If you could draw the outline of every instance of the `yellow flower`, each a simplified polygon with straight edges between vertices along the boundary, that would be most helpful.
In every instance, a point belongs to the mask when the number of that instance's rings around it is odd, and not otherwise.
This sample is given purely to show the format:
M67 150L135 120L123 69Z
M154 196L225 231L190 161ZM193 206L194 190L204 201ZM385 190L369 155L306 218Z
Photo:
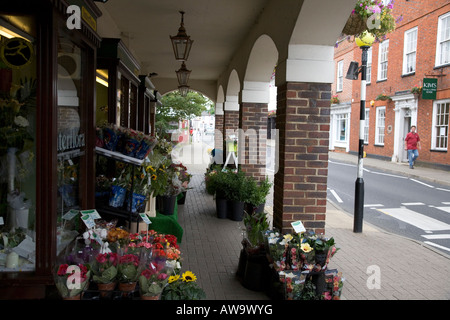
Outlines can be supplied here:
M182 274L182 280L185 282L189 282L196 281L197 279L195 275L190 271L187 271Z
M286 234L285 236L284 234L284 239L288 242L292 240L293 238L294 237L290 234Z
M157 178L157 176L153 174L152 177L151 175L152 180L156 180Z
M168 280L168 283L171 283L177 281L180 277L180 275L173 275L175 276L170 276Z
M302 245L301 243L301 250L306 253L311 252L309 251L313 251L312 250L311 246L307 243L303 243Z

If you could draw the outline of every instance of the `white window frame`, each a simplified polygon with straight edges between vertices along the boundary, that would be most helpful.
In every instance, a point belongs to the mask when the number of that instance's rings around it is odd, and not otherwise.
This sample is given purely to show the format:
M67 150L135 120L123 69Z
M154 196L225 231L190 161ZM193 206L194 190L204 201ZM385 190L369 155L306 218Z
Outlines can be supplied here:
M378 74L377 78L379 82L380 81L387 80L388 68L388 63L389 43L389 39L386 40L380 43L379 47L378 66Z
M372 69L372 53L373 51L371 46L367 52L367 61L366 78L366 83L369 84L371 83Z
M433 150L446 151L448 150L448 144L449 140L448 135L449 137L450 116L449 114L441 114L439 120L442 120L443 116L445 121L445 115L447 119L447 124L438 121L438 107L443 104L450 104L450 98L445 100L439 100L433 102L433 112L431 136L431 147ZM442 129L447 132L439 135L445 140L445 146L437 146L436 141L438 137L438 132L441 132Z
M343 90L343 69L344 61L342 60L337 63L337 73L336 88L336 92L342 92Z
M349 119L349 114L347 113L339 113L341 114L336 114L336 141L339 143L347 143L348 139ZM346 123L345 124L344 127L344 140L341 140L342 122Z
M450 64L450 12L443 15L438 18L437 42L436 47L436 54L435 67ZM442 34L445 27L448 31L448 35ZM442 53L445 49L445 58Z
M376 128L375 137L375 145L382 146L384 146L385 132L386 107L384 106L380 107L377 107L376 112L376 123L375 130ZM384 116L380 117L381 116L381 112L383 112Z
M418 32L418 27L416 27L405 31L404 36L403 64L403 75L407 75L410 74L415 73L416 69L417 46Z
M367 108L365 110L365 115L364 132L364 144L368 144L369 142L369 126L370 114L370 110L371 109Z

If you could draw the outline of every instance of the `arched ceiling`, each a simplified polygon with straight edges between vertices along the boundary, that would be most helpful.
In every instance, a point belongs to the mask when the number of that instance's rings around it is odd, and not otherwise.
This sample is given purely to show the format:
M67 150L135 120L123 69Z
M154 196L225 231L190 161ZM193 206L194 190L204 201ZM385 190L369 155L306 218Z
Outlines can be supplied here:
M222 85L224 92L228 92L228 85L231 72L235 70L240 81L253 81L261 77L253 61L248 65L251 54L254 62L268 57L258 56L256 51L252 51L253 47L266 43L269 51L277 51L279 63L288 59L290 44L308 44L332 46L343 27L356 0L229 0L225 1L193 0L186 1L178 0L109 0L105 3L95 2L103 13L97 22L97 31L101 37L121 38L141 66L140 75L155 72L159 75L151 78L153 83L162 94L176 89L178 85L175 71L180 68L181 62L175 61L169 37L177 34L181 19L180 10L185 11L184 24L187 34L194 40L191 52L186 65L191 72L189 83L192 89L201 92L216 102L219 85ZM268 38L259 38L266 34ZM247 69L252 72L246 74Z

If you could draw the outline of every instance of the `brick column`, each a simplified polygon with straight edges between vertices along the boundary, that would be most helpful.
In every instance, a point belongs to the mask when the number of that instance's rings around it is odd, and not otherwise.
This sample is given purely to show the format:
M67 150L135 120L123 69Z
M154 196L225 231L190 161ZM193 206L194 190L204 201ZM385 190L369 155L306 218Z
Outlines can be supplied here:
M223 140L224 160L224 164L228 155L226 145L227 136L235 134L236 136L238 135L239 123L239 111L235 111L225 110L224 113L224 127ZM229 164L232 164L231 160Z
M290 83L278 86L276 126L279 130L279 169L275 175L274 192L274 212L273 221L274 227L278 228L284 232L292 232L291 222L301 220L307 230L313 230L317 233L325 233L325 224L327 188L329 132L329 123L331 88L331 84L301 83Z
M239 163L241 166L242 171L258 180L262 180L265 178L266 160L267 127L267 115L268 105L265 103L249 103L247 102L242 104L241 113L241 129L239 137Z

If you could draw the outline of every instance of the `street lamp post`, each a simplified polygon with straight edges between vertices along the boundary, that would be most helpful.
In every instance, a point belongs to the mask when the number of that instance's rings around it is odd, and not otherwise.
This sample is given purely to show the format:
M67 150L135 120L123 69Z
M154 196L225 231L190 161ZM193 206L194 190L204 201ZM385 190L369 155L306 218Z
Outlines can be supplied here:
M360 107L359 138L358 157L357 178L355 184L354 216L354 221L353 232L358 233L362 232L364 205L364 190L363 169L364 147L365 108L366 100L367 62L368 51L374 40L374 36L366 32L361 37L356 39L356 43L362 50L362 63L361 67L355 70L354 65L346 76L354 81L358 78L357 74L361 72L361 92Z

